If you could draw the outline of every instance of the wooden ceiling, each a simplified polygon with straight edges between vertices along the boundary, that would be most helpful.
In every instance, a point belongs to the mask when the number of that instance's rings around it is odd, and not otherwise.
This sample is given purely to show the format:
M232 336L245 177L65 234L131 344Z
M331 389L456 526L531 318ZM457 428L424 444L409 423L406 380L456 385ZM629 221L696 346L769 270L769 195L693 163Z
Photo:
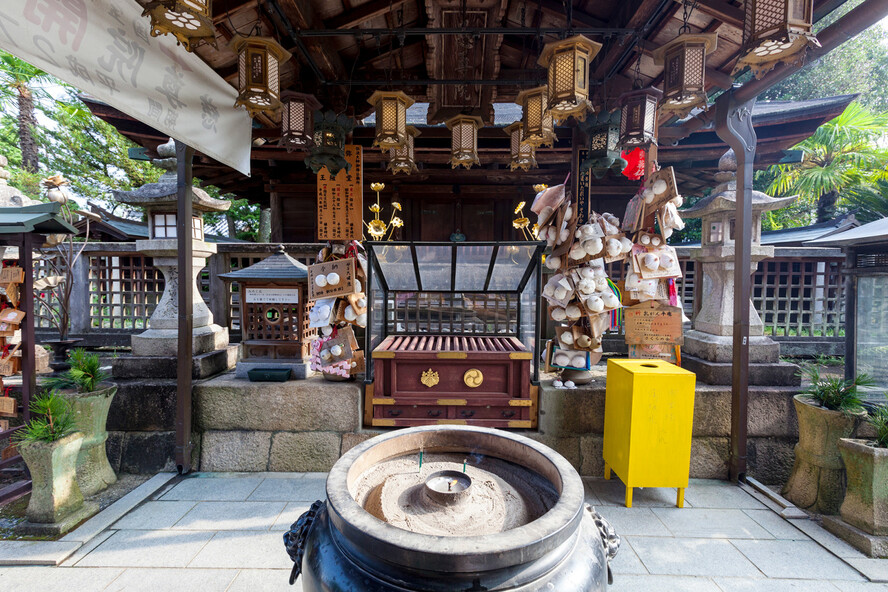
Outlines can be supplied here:
M428 124L437 124L458 111L470 111L492 124L493 103L512 103L520 90L545 83L545 70L536 64L544 43L572 33L582 33L604 45L590 67L590 78L596 86L592 102L615 108L617 96L631 87L640 54L640 77L645 84L662 85L662 67L652 63L651 51L674 38L682 24L683 4L674 0L217 0L212 5L218 45L199 47L195 52L233 86L237 84L236 56L228 44L235 34L258 34L275 37L294 56L282 66L282 88L315 93L324 106L362 119L372 110L366 99L377 89L401 89L418 102L429 103ZM445 127L425 127L416 145L416 159L423 169L409 178L387 174L383 154L371 148L372 128L356 128L353 141L365 146L365 178L410 183L529 185L536 182L561 182L569 169L574 121L559 129L556 146L537 151L538 170L509 172L508 138L500 128L486 127L480 131L481 168L455 172L449 169L449 135ZM260 203L267 203L270 183L295 188L285 195L308 197L315 178L301 163L306 154L278 148L279 117L260 116L255 120L252 177L247 178L200 154L195 163L195 174L207 182ZM733 0L697 0L689 22L693 32L717 32L718 48L710 57L706 81L711 93L728 88L741 40L742 4ZM693 191L709 184L717 160L727 147L709 130L660 149L660 164L683 164L684 191ZM760 165L781 159L782 151L812 132L816 125L842 111L838 103L815 113L795 114L795 127L772 129L760 142ZM165 139L158 132L106 106L90 101L90 108L151 152ZM815 19L822 18L845 0L815 0ZM601 191L631 192L623 179L603 179Z

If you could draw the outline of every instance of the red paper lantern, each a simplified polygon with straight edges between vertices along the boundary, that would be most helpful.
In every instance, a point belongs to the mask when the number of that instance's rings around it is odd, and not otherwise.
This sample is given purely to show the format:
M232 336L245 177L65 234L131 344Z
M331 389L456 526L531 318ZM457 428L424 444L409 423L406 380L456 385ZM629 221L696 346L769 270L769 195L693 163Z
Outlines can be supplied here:
M631 180L639 180L644 176L645 168L645 160L646 154L644 148L639 147L622 152L622 158L626 160L628 164L623 170L622 174Z

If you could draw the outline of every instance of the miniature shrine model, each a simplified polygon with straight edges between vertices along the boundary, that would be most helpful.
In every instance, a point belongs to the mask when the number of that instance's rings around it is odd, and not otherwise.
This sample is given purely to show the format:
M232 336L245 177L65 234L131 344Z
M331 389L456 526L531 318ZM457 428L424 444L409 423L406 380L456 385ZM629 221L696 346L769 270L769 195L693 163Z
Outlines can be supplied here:
M307 267L286 254L281 245L276 253L253 265L221 276L224 280L237 282L240 288L241 310L241 324L243 335L241 356L237 364L236 374L237 378L246 378L251 371L274 369L286 372L290 378L303 379L307 376L311 342L317 335L317 330L309 327L309 308L307 284L308 272Z
M365 423L374 426L408 426L438 424L464 424L506 428L529 428L537 426L539 366L537 360L539 301L543 244L534 242L492 243L417 243L367 242L370 293L365 349L371 352L365 379Z

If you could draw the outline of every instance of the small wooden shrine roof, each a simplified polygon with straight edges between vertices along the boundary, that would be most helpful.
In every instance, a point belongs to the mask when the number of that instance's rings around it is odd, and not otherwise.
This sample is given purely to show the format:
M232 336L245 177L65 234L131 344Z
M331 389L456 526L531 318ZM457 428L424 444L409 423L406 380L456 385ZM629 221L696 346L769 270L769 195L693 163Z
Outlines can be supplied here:
M0 208L0 234L23 234L28 233L51 234L76 234L77 230L70 224L59 216L61 205L57 203L45 203L37 205L27 206L17 208Z
M281 244L275 253L259 262L245 268L218 276L228 281L257 281L280 282L298 282L308 280L308 271L306 266L288 255Z

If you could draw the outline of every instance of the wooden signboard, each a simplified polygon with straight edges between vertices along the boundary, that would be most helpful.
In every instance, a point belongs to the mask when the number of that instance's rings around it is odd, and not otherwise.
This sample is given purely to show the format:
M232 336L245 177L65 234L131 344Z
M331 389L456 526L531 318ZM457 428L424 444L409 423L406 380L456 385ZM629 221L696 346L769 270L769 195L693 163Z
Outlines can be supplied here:
M17 417L17 402L15 398L9 397L0 397L0 416L9 417Z
M679 345L683 343L682 321L683 317L681 308L663 305L655 301L651 301L624 309L625 321L625 340L627 344L636 345L666 344Z
M325 166L317 175L317 183L318 241L330 240L338 241L361 240L363 235L362 166L362 147L358 145L346 145L344 149L345 159L352 165L349 171L342 169L333 179Z
M645 205L643 197L637 193L629 202L626 209L622 223L621 229L626 232L633 233L638 229L641 223L642 214Z
M357 292L355 258L345 258L308 266L309 292L309 300L317 300L334 297L345 296ZM339 282L334 285L319 286L317 280L318 275L328 276L334 273L339 276Z
M21 324L21 323L25 316L25 312L14 309L4 309L0 314L0 322L10 323L15 324Z
M24 280L24 270L20 267L8 267L4 268L0 268L0 284L17 283L22 283Z

